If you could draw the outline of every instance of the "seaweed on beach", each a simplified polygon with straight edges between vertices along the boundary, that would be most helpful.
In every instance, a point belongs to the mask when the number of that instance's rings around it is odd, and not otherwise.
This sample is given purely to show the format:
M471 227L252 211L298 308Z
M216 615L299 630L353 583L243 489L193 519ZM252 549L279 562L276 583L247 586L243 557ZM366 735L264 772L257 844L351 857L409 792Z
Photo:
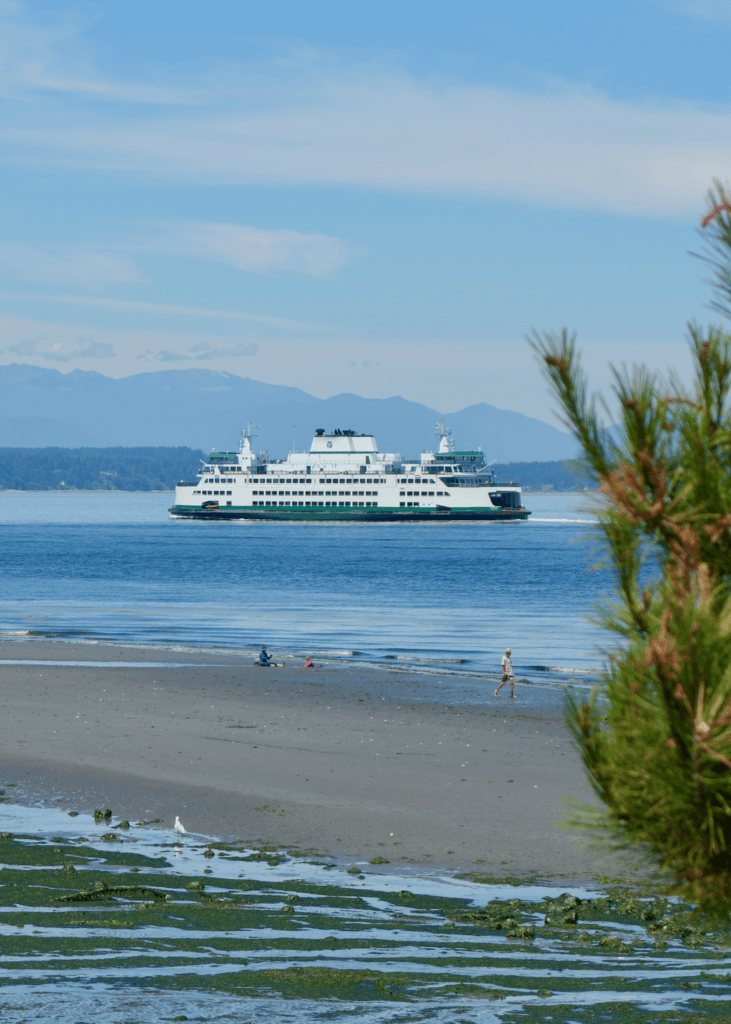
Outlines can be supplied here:
M56 897L56 902L63 903L98 902L109 899L122 897L129 900L134 899L151 900L167 900L171 898L171 894L154 889L147 886L135 885L109 885L103 882L98 882L92 888L84 889L72 894Z
M327 875L304 881L260 876L270 870L265 861L255 862L260 878L221 878L174 872L162 858L130 854L117 844L90 849L73 842L51 843L25 835L1 842L5 866L0 875L0 925L5 926L0 1012L13 989L61 992L81 978L97 992L155 992L157 998L205 992L207 999L226 996L318 1001L328 1005L404 1004L420 1015L448 1005L455 1015L480 1002L507 1001L512 1008L505 1020L540 1020L539 1006L569 1006L571 1020L590 1023L580 999L587 990L610 1006L620 988L622 1009L636 1020L663 1021L663 1010L645 1018L642 1008L651 976L655 1001L665 989L684 992L684 1006L709 995L721 1002L702 1004L707 1019L725 1020L731 989L724 935L707 933L685 907L662 897L641 895L620 888L599 899L582 899L569 893L537 901L514 898L492 899L482 906L469 899L403 889L371 888L369 881L325 882ZM591 982L566 964L591 968ZM236 857L246 849L239 846L215 851ZM299 857L292 864L300 872L304 866ZM62 870L73 859L74 873ZM695 966L688 970L691 949Z

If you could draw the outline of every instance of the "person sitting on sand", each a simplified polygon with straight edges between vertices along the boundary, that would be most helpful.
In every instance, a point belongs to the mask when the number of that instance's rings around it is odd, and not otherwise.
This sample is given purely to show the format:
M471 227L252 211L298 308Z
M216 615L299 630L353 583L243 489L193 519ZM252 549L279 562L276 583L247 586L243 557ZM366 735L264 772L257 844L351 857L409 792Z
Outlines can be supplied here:
M511 698L514 698L514 675L511 661L511 657L512 652L510 648L507 648L502 659L502 681L495 691L495 696L498 696L499 691L509 680L511 688Z
M266 647L262 647L258 660L258 665L268 667L273 664L272 658L268 655Z
M314 668L314 665L312 661L310 656L308 656L304 665L303 668Z

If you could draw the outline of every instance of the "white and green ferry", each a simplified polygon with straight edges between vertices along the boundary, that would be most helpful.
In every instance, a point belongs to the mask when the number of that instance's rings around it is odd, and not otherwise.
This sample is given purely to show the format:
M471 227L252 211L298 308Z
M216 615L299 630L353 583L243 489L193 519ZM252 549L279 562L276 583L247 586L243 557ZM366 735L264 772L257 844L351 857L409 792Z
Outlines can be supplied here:
M237 453L213 451L194 482L182 482L176 487L175 504L169 511L174 518L213 520L247 519L258 520L438 521L451 520L526 520L531 513L523 507L521 487L515 482L497 482L480 449L473 451L456 451L450 433L443 423L437 424L438 451L424 451L418 459L402 459L400 455L379 453L374 437L349 430L317 430L307 453L292 452L285 461L271 461L266 451L253 451L251 423L243 433Z

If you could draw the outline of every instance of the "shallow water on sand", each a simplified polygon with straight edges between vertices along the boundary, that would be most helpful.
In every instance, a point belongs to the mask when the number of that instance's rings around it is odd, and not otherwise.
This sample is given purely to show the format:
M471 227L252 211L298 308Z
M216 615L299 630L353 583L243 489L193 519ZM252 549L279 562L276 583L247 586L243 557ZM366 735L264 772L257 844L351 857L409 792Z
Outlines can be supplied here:
M280 1022L365 1021L369 1024L426 1021L473 1024L553 1020L562 1022L728 1020L731 959L722 936L712 934L665 898L542 885L496 885L445 877L402 875L390 865L358 863L351 873L312 852L216 843L203 835L178 836L171 828L133 823L126 829L115 819L95 823L90 816L4 804L0 814L0 924L0 1016L11 1024L49 1018L64 1024L101 1020L115 1024L168 1020Z
M280 654L308 652L316 657L458 673L496 673L504 647L511 645L516 673L546 680L590 680L600 661L601 637L586 615L609 582L606 572L591 570L594 557L588 544L579 543L591 528L592 515L582 511L591 499L580 495L525 495L534 517L529 522L404 524L205 523L171 520L167 513L171 494L3 492L0 497L4 542L0 550L0 636L49 635L69 639L95 639L149 645L257 649L263 642Z

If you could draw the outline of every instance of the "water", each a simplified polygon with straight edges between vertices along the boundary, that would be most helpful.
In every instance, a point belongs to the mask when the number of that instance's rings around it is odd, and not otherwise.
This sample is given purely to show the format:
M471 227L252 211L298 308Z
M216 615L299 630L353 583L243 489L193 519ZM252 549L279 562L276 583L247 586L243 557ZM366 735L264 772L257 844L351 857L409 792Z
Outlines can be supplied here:
M460 673L496 672L505 646L512 646L515 672L528 677L589 679L601 663L601 635L586 619L593 603L610 584L606 572L592 570L593 554L581 540L591 528L592 517L583 510L590 499L577 495L531 494L525 497L534 514L529 522L409 524L206 523L172 520L166 515L172 494L5 492L0 495L0 579L0 628L5 636L26 634L196 648L257 649L263 642L278 652Z
M297 850L255 849L143 825L120 829L117 821L95 824L90 816L4 804L0 809L0 825L16 835L0 834L0 1015L9 1024L52 1020L65 1024L99 1021L122 1024L179 1020L304 1024L350 1020L359 1024L556 1022L728 1020L731 959L725 941L692 921L683 909L660 897L540 885L494 885L433 875L415 879L361 862L352 873Z
M561 890L537 880L517 886L441 876L424 868L402 876L388 866L334 864L313 852L223 844L134 822L126 830L57 808L22 807L0 802L0 1018L10 1024L52 1020L60 1024L152 1024L162 1020L302 1024L351 1021L363 1024L555 1022L729 1020L731 960L724 936L708 934L680 908L656 894L628 898L620 891ZM144 666L185 663L184 651L255 650L263 641L278 652L318 653L328 659L432 670L427 687L450 703L470 700L470 686L485 694L478 673L496 671L503 648L512 645L517 673L551 685L567 678L590 683L599 664L601 637L586 616L609 581L582 540L592 524L575 495L530 495L533 521L509 524L212 524L169 520L170 495L18 493L0 493L0 628L8 639L30 635L146 646ZM16 662L10 642L1 649L6 663Z

